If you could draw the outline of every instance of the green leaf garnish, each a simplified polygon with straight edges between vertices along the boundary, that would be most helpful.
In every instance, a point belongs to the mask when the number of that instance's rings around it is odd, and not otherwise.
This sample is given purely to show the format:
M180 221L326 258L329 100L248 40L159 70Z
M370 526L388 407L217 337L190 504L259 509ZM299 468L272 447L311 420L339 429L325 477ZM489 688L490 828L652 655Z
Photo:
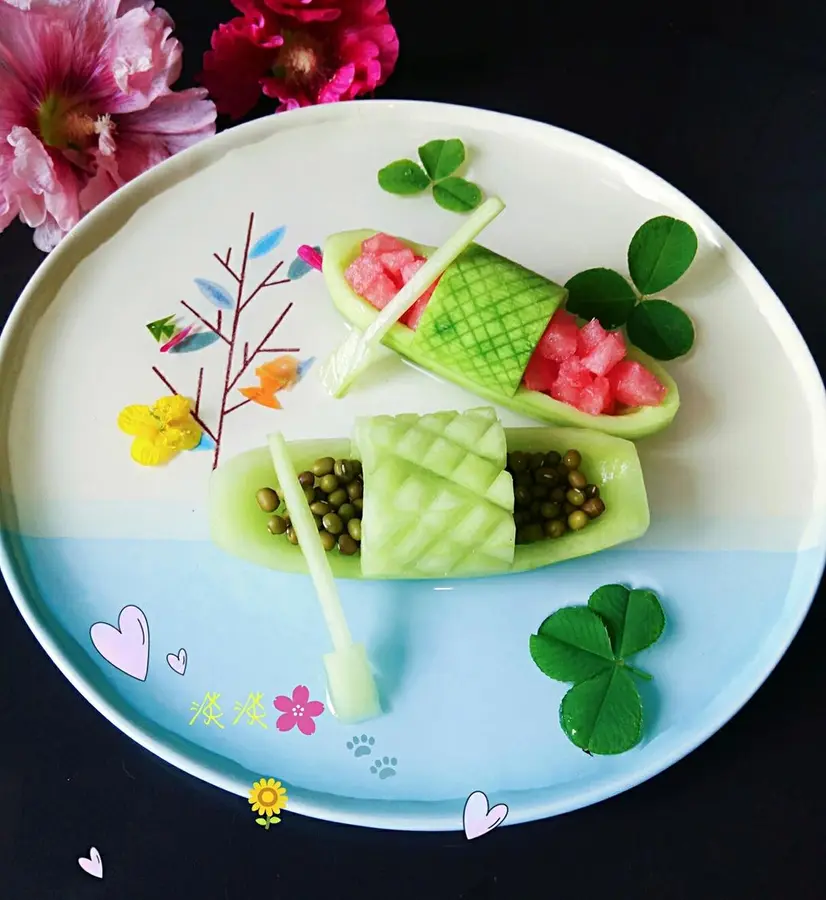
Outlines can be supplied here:
M548 677L574 685L563 698L560 708L560 724L571 742L590 754L605 755L621 753L635 746L641 740L643 716L642 701L631 676L650 680L650 676L627 664L628 657L649 647L659 639L665 627L665 616L656 594L648 590L631 590L622 585L610 584L598 588L590 597L587 606L567 607L559 610L544 620L536 634L530 636L530 653L536 665Z
M560 723L565 733L576 746L594 755L612 755L624 752L636 746L641 739L643 714L641 698L631 677L625 669L614 667L574 686L563 698L560 708Z
M619 584L601 586L589 598L588 607L599 615L607 628L610 637L614 655L619 658L624 658L647 648L657 641L662 634L665 624L664 612L655 594L648 590L630 590Z
M432 180L437 181L454 174L465 160L465 148L463 142L458 139L450 139L446 140L433 140L419 147L418 153L426 172Z
M468 212L476 208L482 200L482 192L477 185L462 178L450 176L433 185L433 196L437 203L445 209L456 212Z
M686 354L693 346L695 335L693 323L687 314L678 306L662 299L644 300L633 309L626 326L629 339L641 350L659 360L670 360Z
M658 216L644 223L633 236L628 251L628 264L631 278L642 295L650 295L674 284L689 268L697 252L698 242L695 232L687 223L669 216Z
M614 655L606 626L597 614L586 607L571 607L561 609L546 619L530 640L531 655L538 667L549 677L555 680L574 683L586 680L614 664Z
M435 200L442 208L455 212L466 213L478 207L482 200L482 192L477 185L455 174L465 161L466 151L463 142L458 138L433 140L419 147L418 152L424 168L409 159L396 160L380 170L378 174L379 185L388 192L400 195L411 195L421 193L432 185L432 193Z
M258 817L260 818L256 818L255 822L260 825L263 826L267 826L268 822L266 818Z
M378 183L387 192L400 195L414 195L422 192L431 184L430 179L425 171L414 161L407 159L400 159L389 164L378 172Z
M581 318L589 320L597 318L605 329L613 329L625 324L637 301L637 297L632 287L624 277L615 271L607 268L593 268L580 273L572 277L565 286L569 293L566 308Z

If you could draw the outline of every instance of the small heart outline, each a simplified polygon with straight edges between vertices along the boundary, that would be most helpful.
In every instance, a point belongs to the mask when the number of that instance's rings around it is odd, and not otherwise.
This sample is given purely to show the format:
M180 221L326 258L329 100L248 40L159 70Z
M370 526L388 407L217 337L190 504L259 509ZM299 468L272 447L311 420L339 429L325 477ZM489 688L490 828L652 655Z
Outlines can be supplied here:
M177 654L171 653L167 654L166 660L169 666L173 671L181 676L184 676L187 668L188 656L185 648L180 648Z
M103 865L101 856L97 848L91 847L89 853L89 858L83 857L79 857L77 861L81 869L88 874L99 879L103 879Z
M508 805L501 803L490 808L487 795L481 791L474 791L467 798L463 812L463 826L467 839L471 840L485 835L495 829L505 821L509 811Z

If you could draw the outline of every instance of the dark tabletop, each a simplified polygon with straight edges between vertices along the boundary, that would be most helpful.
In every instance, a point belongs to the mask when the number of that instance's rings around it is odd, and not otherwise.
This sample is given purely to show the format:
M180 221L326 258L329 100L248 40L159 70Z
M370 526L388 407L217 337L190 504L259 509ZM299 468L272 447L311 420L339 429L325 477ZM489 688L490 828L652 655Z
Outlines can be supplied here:
M0 583L0 896L1 900L195 898L226 900L238 898L393 900L519 900L532 896L591 898L826 898L824 745L826 741L826 666L822 655L826 629L823 590L785 658L743 712L689 757L642 786L596 806L550 820L503 829L471 843L461 833L428 835L393 833L333 825L288 814L274 835L254 826L246 803L162 763L114 728L71 687L35 641ZM661 174L706 210L746 252L781 297L824 371L824 219L826 215L826 11L821 3L771 2L776 13L757 13L754 2L727 0L713 4L616 4L607 16L592 3L533 0L483 7L479 0L388 0L401 40L400 66L378 96L436 100L496 109L545 121L601 141ZM214 24L233 15L228 0L164 0L186 49L182 86L192 84ZM0 236L0 310L2 322L43 256L32 245L30 231L17 223ZM104 857L104 880L84 875L75 861L95 845Z

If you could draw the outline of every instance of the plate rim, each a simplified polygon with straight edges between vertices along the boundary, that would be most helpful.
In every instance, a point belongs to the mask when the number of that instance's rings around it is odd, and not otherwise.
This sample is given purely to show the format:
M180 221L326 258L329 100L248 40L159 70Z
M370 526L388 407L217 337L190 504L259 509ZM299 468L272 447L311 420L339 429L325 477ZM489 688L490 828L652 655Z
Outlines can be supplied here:
M217 162L224 154L267 139L283 130L388 113L398 107L450 119L455 125L527 135L542 140L553 134L557 142L573 145L577 156L595 155L658 184L693 211L731 252L731 265L772 313L772 325L796 368L813 414L813 442L826 435L826 390L813 357L794 320L757 267L723 229L679 189L638 162L593 139L549 123L493 110L434 101L369 99L299 109L289 113L266 116L227 129L153 167L117 191L86 216L39 265L17 299L0 335L0 371L10 363L13 339L31 309L50 270L67 260L100 222L156 184L162 193L165 178L183 180ZM641 769L597 780L591 788L582 788L562 801L535 799L513 809L503 825L518 824L567 813L613 797L656 776L705 743L751 700L788 650L813 603L826 566L826 543L822 540L808 551L816 553L813 584L796 587L795 594L809 599L798 604L753 678L727 701L719 715L694 730L669 754ZM46 616L28 596L14 546L20 535L3 527L0 514L0 570L15 604L33 635L62 674L104 718L146 750L184 772L241 797L248 795L249 785L208 766L132 720L81 672L46 621ZM390 830L439 832L462 831L461 812L465 800L407 801L346 798L346 806L314 799L319 792L302 788L310 797L291 798L289 811L325 821ZM816 499L826 498L826 466L820 465L815 490ZM540 795L540 787L508 793ZM802 554L798 549L792 583L797 576ZM319 796L332 799L335 795L324 792ZM102 235L95 248L107 239Z

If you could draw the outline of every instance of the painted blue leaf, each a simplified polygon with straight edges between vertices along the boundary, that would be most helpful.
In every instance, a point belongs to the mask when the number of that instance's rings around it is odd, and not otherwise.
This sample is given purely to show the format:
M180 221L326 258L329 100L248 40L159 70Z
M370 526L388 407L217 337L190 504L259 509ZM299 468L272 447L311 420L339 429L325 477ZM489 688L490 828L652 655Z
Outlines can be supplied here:
M217 307L221 309L232 309L235 304L234 299L225 288L218 284L204 279L196 278L195 283L203 295L212 303Z
M297 373L299 381L305 377L306 373L315 361L316 359L315 357L311 357L306 360L299 362L297 369Z
M211 331L206 332L197 332L190 335L179 343L169 349L168 353L182 353L191 352L203 349L213 344L219 339L218 335Z
M313 267L300 257L297 256L293 261L290 266L287 273L287 277L292 280L296 280L303 277L313 271ZM321 252L321 247L317 246L313 248L319 253Z
M215 441L203 431L199 444L194 447L192 451L210 451L214 450L216 445Z
M250 251L249 257L253 259L266 255L280 244L284 237L286 232L286 226L282 226L266 234L257 240Z

